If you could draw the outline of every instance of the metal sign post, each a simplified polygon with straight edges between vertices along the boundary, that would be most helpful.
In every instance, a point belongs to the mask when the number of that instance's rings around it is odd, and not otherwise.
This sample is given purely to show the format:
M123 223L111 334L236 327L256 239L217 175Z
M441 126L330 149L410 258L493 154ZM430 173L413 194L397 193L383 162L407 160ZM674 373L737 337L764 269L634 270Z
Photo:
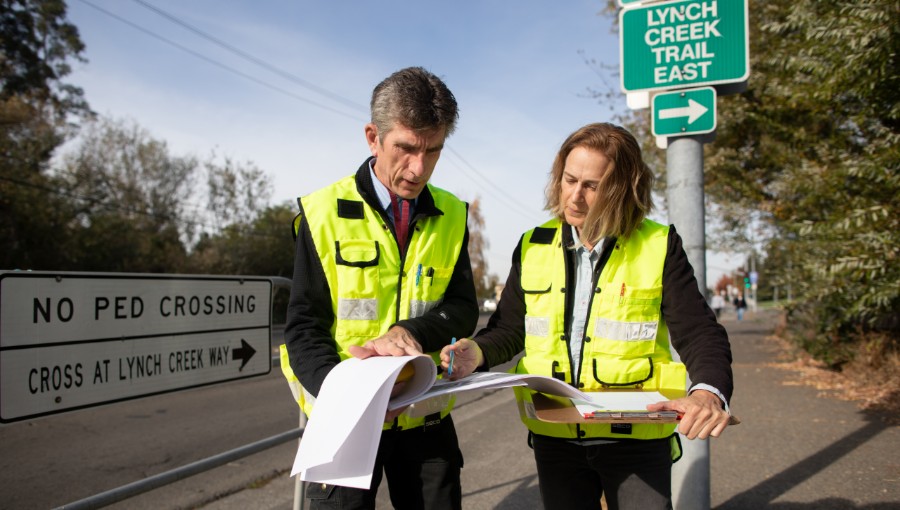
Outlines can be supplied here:
M667 197L669 222L675 225L683 241L683 245L696 277L700 292L706 296L705 219L703 177L703 144L697 137L683 137L670 140L667 150ZM673 505L676 510L708 510L711 504L710 497L711 492L708 441L682 439L683 456L673 467L672 473Z

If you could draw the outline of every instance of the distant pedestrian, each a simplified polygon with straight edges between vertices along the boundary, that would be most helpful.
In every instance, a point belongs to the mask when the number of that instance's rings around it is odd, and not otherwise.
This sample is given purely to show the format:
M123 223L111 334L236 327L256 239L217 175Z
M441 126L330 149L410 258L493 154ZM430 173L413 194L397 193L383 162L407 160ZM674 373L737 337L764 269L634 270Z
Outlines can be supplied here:
M744 312L747 308L747 304L743 294L741 293L734 298L733 303L735 307L737 314L737 318L740 322L743 318Z
M715 293L712 298L710 306L713 310L717 319L719 319L722 311L726 307L726 302L724 298L721 293Z

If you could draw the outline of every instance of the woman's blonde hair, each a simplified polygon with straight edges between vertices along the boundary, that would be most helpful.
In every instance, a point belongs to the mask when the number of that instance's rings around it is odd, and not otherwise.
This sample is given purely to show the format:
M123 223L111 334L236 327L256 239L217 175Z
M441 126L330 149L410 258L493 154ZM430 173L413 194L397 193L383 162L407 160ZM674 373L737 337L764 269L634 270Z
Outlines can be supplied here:
M561 185L566 159L574 148L581 147L603 153L609 161L609 166L598 186L599 198L590 208L581 229L581 239L594 245L605 236L627 237L643 220L653 207L652 192L654 176L642 159L640 146L631 133L619 126L607 123L593 123L584 126L568 136L557 153L550 174L550 179L546 189L546 200L545 209L560 219L564 219L565 204L561 202Z

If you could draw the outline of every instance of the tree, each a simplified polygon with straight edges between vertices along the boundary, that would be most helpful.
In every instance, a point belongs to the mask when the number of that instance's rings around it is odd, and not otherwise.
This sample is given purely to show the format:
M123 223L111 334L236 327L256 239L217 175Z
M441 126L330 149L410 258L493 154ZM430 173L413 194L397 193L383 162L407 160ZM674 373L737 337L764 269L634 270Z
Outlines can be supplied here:
M79 138L80 144L71 152L64 155L59 175L65 187L65 196L71 199L74 218L68 227L72 239L74 259L70 261L71 269L98 271L162 272L180 272L186 264L187 247L198 225L198 212L189 206L194 194L196 175L200 168L195 158L171 155L166 143L155 139L134 123L101 118L85 127Z
M237 224L250 225L271 198L272 186L269 177L251 161L241 164L235 163L230 157L225 157L223 163L218 163L214 153L204 164L207 174L209 210L214 216L216 223L223 225Z
M293 269L294 243L291 231L293 218L296 214L296 208L287 203L263 209L250 224L237 223L226 226L220 233L203 235L191 255L191 272L217 274L234 274L291 277Z
M887 335L891 347L897 349L900 330L900 207L900 5L890 0L844 2L837 0L798 0L791 2L760 0L753 3L750 35L751 74L746 92L720 97L716 142L705 145L706 196L716 204L727 230L746 236L748 218L766 225L766 247L782 265L766 264L771 281L790 282L794 300L789 323L811 352L838 365L850 356L847 346L870 334ZM642 116L631 116L632 122L643 123Z
M0 130L0 245L4 246L0 260L0 268L52 268L60 257L61 248L66 245L65 226L71 216L67 199L58 193L59 183L45 172L53 152L71 132L70 120L80 117L90 117L90 112L81 90L62 81L70 72L69 61L80 61L84 47L76 28L66 21L66 4L61 0L0 0Z
M485 222L481 213L480 198L476 197L469 205L468 216L469 241L468 246L468 252L472 268L473 276L476 288L476 295L482 298L494 297L494 289L498 281L497 277L489 273L488 263L483 252L490 246L488 242L484 237L484 228Z

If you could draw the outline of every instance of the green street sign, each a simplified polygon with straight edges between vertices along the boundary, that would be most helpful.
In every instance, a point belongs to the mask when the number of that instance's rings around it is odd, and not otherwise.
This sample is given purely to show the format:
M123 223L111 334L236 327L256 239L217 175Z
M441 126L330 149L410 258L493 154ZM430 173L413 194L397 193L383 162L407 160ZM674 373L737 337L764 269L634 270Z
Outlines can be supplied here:
M624 92L671 89L693 86L744 82L749 75L749 51L748 0L679 0L654 3L647 6L637 6L622 9L620 13L620 41L621 87Z
M712 132L716 127L716 91L711 87L704 87L656 94L652 100L652 134L658 137L667 136L700 134Z

